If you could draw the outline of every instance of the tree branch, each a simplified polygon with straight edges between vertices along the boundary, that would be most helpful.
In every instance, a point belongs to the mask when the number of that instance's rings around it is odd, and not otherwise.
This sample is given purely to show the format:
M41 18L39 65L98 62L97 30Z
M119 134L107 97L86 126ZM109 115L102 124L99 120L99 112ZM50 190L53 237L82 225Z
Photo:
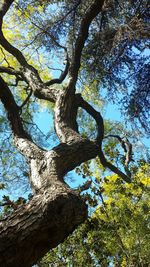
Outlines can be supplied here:
M21 105L20 108L21 109L27 104L32 94L32 90L30 90L29 95L28 93L27 97Z
M98 112L88 103L84 100L80 94L78 94L76 95L77 101L79 106L88 112L95 120L97 124L97 138L96 138L99 144L101 144L104 137L104 126L103 119L100 113L101 112Z
M54 84L56 83L61 84L66 77L68 73L70 63L69 62L69 58L68 54L67 49L66 47L60 44L59 43L52 34L48 31L49 27L49 26L45 29L44 27L44 29L41 27L36 23L31 20L30 17L28 17L33 25L38 28L41 32L40 34L44 33L44 34L48 35L58 48L64 49L64 50L66 54L66 59L67 63L66 64L65 69L62 73L59 78L53 79L45 83L45 85L49 86ZM78 2L77 7L79 4Z
M16 58L22 67L22 69L21 71L23 79L29 84L34 93L34 95L40 99L43 99L48 100L52 102L55 102L56 101L57 93L57 89L50 88L43 83L39 75L37 70L32 66L28 64L25 58L21 52L7 41L3 35L2 31L0 31L0 44L10 53ZM15 74L14 70L13 72L12 70L11 73Z
M111 134L104 137L105 138L113 137L118 139L125 153L125 166L129 167L128 166L129 164L132 160L132 145L126 137L126 140L122 140L124 139L122 138L118 135L115 135Z
M21 66L27 67L28 65L28 64L25 58L21 52L21 51L17 49L17 48L10 44L4 36L1 28L0 31L0 43L2 46L7 51L11 54L17 59Z
M29 65L22 53L8 42L3 35L2 31L0 29L0 44L10 53L16 58L22 67L21 73L22 71L22 76L27 83L29 83L30 86L33 91L35 96L41 99L50 100L48 101L55 102L56 100L57 92L56 88L55 90L48 87L43 83L38 73L38 72L33 66Z
M21 76L22 76L22 72L20 71L18 71L11 67L0 66L0 73L6 73L10 75Z
M131 178L127 175L125 174L121 171L114 165L112 163L108 162L104 155L103 150L102 152L102 148L100 148L99 155L100 161L103 166L111 170L111 171L115 173L122 178L125 182L129 183L131 182Z
M37 152L39 149L33 142L31 136L24 130L22 122L20 115L20 107L17 105L11 92L7 85L1 76L0 77L0 98L7 112L8 119L11 125L12 131L14 135L14 140L15 144L22 154L28 158L30 157L34 157Z
M102 143L104 136L104 126L103 119L100 113L96 111L93 107L82 98L80 94L76 94L77 98L78 105L87 111L95 120L97 124L98 131L97 140L99 146L99 150L98 155L100 159L101 163L103 166L108 168L112 171L120 176L123 180L127 182L131 182L130 176L128 176L121 171L115 166L109 162L107 160L102 150Z
M91 6L89 8L82 19L79 31L78 36L75 43L75 48L74 53L70 67L69 72L71 78L69 84L69 88L73 88L75 85L78 77L78 73L80 66L82 51L84 47L86 39L88 38L88 34L89 28L93 19L101 12L104 1L105 0L95 0Z
M66 52L66 62L67 60L66 65L64 71L62 72L59 78L53 79L45 83L45 85L49 86L58 83L56 84L61 84L64 80L66 77L67 76L70 64L67 49Z
M8 10L10 6L13 1L5 0L0 10L1 12L0 31L0 43L4 49L14 56L18 61L22 67L22 71L24 79L28 82L36 97L37 97L41 99L45 99L54 102L56 101L57 94L57 90L51 89L45 85L44 84L41 79L38 73L38 72L33 66L29 65L27 61L24 56L19 49L10 44L4 36L2 30L2 23L3 17L6 13Z
M11 5L14 1L15 0L3 0L1 4L0 5L0 28L2 25L2 21L4 16L7 12Z

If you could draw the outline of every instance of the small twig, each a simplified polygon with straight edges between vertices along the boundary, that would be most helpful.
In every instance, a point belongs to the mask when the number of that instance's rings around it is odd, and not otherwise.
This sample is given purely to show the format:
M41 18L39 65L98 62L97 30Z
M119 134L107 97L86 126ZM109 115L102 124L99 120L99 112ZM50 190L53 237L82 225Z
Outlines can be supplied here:
M66 54L66 65L64 71L63 70L59 78L53 79L45 83L45 85L49 86L55 84L56 83L61 84L66 77L68 73L69 67L70 65L69 58L67 50L65 50Z
M55 68L49 67L47 68L51 70L63 72L63 70L58 68Z
M4 57L4 60L7 64L9 68L10 66L9 62L8 62L5 54L1 46L0 49Z
M104 137L105 138L113 137L117 139L118 139L118 140L120 143L125 153L125 160L124 165L125 163L125 169L128 175L131 176L131 174L128 168L129 166L129 164L132 160L132 145L126 137L126 140L122 140L124 139L119 136L120 135L115 135L111 134Z
M81 193L82 192L89 189L91 185L92 181L90 180L87 181L76 190Z
M32 94L32 90L31 89L27 97L21 105L20 108L21 109L27 104Z

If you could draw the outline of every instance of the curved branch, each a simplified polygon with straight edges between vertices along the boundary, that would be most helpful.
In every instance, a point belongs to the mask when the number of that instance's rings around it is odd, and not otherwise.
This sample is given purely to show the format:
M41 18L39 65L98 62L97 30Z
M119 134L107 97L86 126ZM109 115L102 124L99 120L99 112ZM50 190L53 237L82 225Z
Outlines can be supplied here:
M131 181L131 180L130 176L127 175L121 171L114 165L112 163L108 162L104 155L104 154L101 148L100 149L99 154L99 158L101 162L101 164L105 167L109 168L111 171L115 173L122 178L125 182L130 183Z
M37 152L39 149L33 142L31 136L24 130L22 122L20 115L20 108L16 103L12 94L9 88L1 76L0 77L0 98L7 112L8 119L11 125L12 130L14 135L14 140L15 144L22 154L28 158L33 157L34 157Z
M1 4L0 5L0 28L2 25L2 21L4 16L7 12L9 9L11 5L14 1L15 0L3 0Z
M82 98L80 94L79 94L75 96L77 96L77 101L79 106L86 110L95 120L97 124L98 132L97 141L99 145L99 150L98 155L100 159L101 163L103 166L108 168L115 173L120 176L123 180L127 182L131 182L130 176L128 176L121 171L115 166L109 162L107 160L104 155L103 151L102 150L102 142L104 138L104 126L103 119L100 113L96 111L93 107Z
M21 72L24 79L30 86L33 91L35 96L41 99L45 99L54 102L56 101L57 91L56 89L51 89L45 85L44 84L41 79L38 73L38 72L33 66L29 65L22 53L16 48L9 43L5 38L1 30L0 31L0 43L3 47L6 50L16 58L22 67L22 71Z
M115 135L111 134L107 136L104 137L106 138L113 137L118 139L124 151L126 156L125 157L125 164L127 167L132 160L132 145L126 137L126 140L122 140L124 139L122 138L118 135Z
M49 86L58 83L56 84L61 84L64 80L66 77L67 76L70 64L67 49L66 51L66 60L67 62L64 70L61 74L59 78L53 79L45 83L45 85Z
M22 109L28 102L32 94L32 90L30 90L30 91L23 103L21 104L20 109Z
M0 98L4 106L8 113L8 118L11 124L12 129L13 133L19 137L27 138L27 139L31 140L31 137L24 131L21 119L19 113L19 107L16 103L12 94L6 83L4 81L2 77L0 75Z
M0 43L5 50L6 50L16 58L20 64L21 65L25 67L29 66L28 65L28 64L25 58L21 52L20 50L19 50L15 47L10 44L4 36L1 28L0 33Z
M78 73L80 66L82 51L84 47L86 39L87 41L88 35L89 28L93 19L101 12L104 1L105 0L95 0L91 6L89 8L85 14L81 22L81 23L77 39L75 43L75 48L74 53L70 67L69 71L71 79L70 80L69 84L69 88L73 88L75 85L78 77Z
M21 52L20 50L19 50L15 47L10 44L4 36L2 30L2 24L4 15L6 14L14 0L4 0L0 7L0 43L5 50L6 50L16 58L20 64L21 65L25 67L26 66L28 66L28 64L25 58Z
M97 138L96 138L98 143L101 144L104 137L104 124L103 119L99 111L98 113L89 103L84 100L80 94L76 94L76 98L79 106L88 112L95 120L97 124Z

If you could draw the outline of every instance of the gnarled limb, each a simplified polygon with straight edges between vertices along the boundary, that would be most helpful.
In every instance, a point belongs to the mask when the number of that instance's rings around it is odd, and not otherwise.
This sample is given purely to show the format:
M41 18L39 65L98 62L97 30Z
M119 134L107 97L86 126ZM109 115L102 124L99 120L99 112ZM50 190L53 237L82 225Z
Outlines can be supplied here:
M28 157L28 161L30 166L30 181L34 194L33 198L29 203L22 206L16 210L11 217L1 221L0 236L0 263L2 267L31 266L51 248L56 246L82 222L87 218L87 208L83 201L70 189L64 183L63 178L66 173L85 161L95 157L98 153L99 149L97 143L84 139L76 132L67 115L67 110L72 111L73 108L71 98L67 98L67 91L60 94L56 103L57 122L57 129L61 128L61 131L66 138L66 144L61 144L50 151L46 151L34 146L30 138L24 131L19 112L19 108L16 103L7 85L1 77L1 92L0 97L9 115L8 118L12 126L12 130L14 134L15 143L21 152ZM15 110L15 115L12 111Z
M11 217L1 221L0 226L0 266L15 267L31 266L51 248L55 247L67 237L77 226L87 218L87 208L83 201L70 189L63 183L63 176L68 172L83 162L96 156L99 149L97 144L88 140L76 138L75 134L75 139L69 144L61 144L50 151L44 151L39 149L36 155L36 158L30 158L30 165L31 169L30 178L33 190L35 194L28 204L25 204L16 210ZM2 97L3 103L8 111L15 107L16 105L12 96L4 84L4 90L2 90ZM17 136L24 133L20 125L18 133L14 127L13 131ZM64 126L63 122L64 118L62 116L62 120L58 126L62 123L62 129ZM7 100L4 99L4 91L7 95ZM11 100L12 106L9 106L9 100ZM64 105L56 107L59 108L64 108ZM23 135L21 140L26 141ZM11 117L9 117L10 122L13 123ZM18 115L17 116L17 120L19 120ZM65 135L65 128L63 132Z
M101 163L104 167L108 168L112 171L120 176L123 180L127 182L131 182L131 179L128 171L128 175L125 174L115 166L112 163L108 162L102 150L102 143L104 136L104 126L103 119L100 113L98 112L89 104L78 94L77 97L78 105L87 111L95 120L97 124L98 131L98 135L97 139L99 146L99 151L98 155L100 159Z

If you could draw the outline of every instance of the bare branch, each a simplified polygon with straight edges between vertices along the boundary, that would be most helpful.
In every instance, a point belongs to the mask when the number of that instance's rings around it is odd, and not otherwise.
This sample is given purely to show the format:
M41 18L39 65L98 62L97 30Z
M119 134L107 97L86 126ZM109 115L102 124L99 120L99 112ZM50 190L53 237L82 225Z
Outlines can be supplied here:
M130 183L131 181L131 180L130 176L129 176L125 174L121 171L115 166L111 163L107 161L107 159L105 157L103 152L101 148L100 147L99 156L100 160L102 165L105 167L109 168L111 171L115 173L119 176L126 182Z
M1 28L0 31L0 43L5 50L9 52L11 54L17 59L21 66L27 67L28 65L28 64L25 58L21 52L20 50L19 50L15 47L10 44L4 36Z
M21 109L27 104L32 94L32 90L31 89L27 97L21 105L20 108Z
M115 166L109 162L107 160L104 155L103 151L102 150L102 143L104 136L104 126L103 119L100 113L96 111L93 107L82 98L80 94L79 94L75 96L77 96L77 101L78 105L87 111L95 120L97 124L98 132L97 140L99 147L99 151L98 155L100 159L101 163L103 166L108 168L112 171L120 176L123 180L127 182L131 182L130 176L128 176L121 171ZM128 173L129 175L129 172Z
M10 75L21 76L22 76L22 72L20 71L18 71L11 67L0 66L0 73L6 73Z
M11 5L14 1L15 0L6 0L2 1L2 3L0 5L0 28L2 25L2 21L4 16L7 12L9 9Z
M53 79L45 83L45 85L49 86L55 84L55 83L60 84L63 82L66 77L68 73L69 67L70 65L69 58L67 50L66 51L66 62L67 60L66 65L64 71L62 72L59 78Z
M29 158L32 157L34 157L34 155L39 149L33 142L31 136L24 130L22 122L20 115L20 107L17 105L11 92L7 85L1 76L0 77L0 98L7 112L8 119L11 125L12 131L14 135L14 140L15 144L22 154Z
M104 137L104 126L103 119L100 113L101 112L98 112L88 103L82 98L80 94L78 94L76 95L77 99L78 105L88 112L95 120L97 124L97 132L98 132L97 136L97 140L99 144L101 144Z
M115 135L111 134L106 136L103 138L107 138L112 137L117 138L121 145L126 155L125 164L127 167L132 159L132 145L126 137L125 141L123 137L122 139L119 135Z
M69 71L70 75L71 78L69 83L69 87L72 88L75 86L78 77L78 73L80 66L82 51L85 44L85 42L88 37L88 33L90 25L93 19L101 12L104 1L105 0L95 0L91 6L89 8L85 14L81 22L81 23L77 39L75 43L75 48L74 53Z

